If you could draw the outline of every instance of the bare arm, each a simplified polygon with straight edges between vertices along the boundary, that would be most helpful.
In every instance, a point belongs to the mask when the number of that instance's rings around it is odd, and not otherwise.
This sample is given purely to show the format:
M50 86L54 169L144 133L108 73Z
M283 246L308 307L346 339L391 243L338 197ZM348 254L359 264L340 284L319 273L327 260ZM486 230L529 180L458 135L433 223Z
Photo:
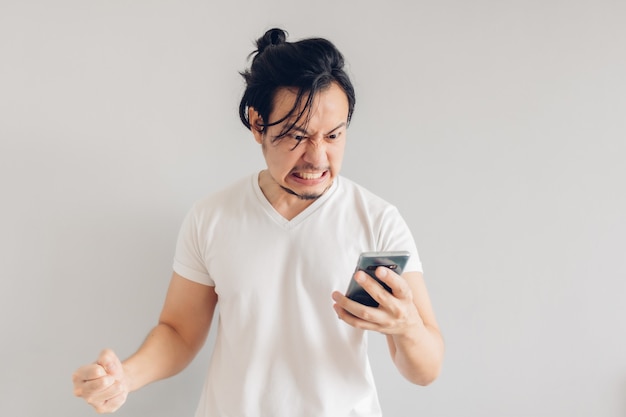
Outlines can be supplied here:
M425 285L422 274L417 272L404 274L403 277L409 285L414 304L418 314L414 328L407 331L387 335L387 340L392 358L398 369L408 380L421 385L426 385L433 381L439 374L444 354L444 344Z
M376 276L392 288L393 294L389 293L372 278L360 271L355 277L361 281L360 285L380 304L378 308L367 307L351 300L336 291L332 296L336 302L335 309L340 319L357 328L377 331L386 335L391 356L400 373L411 382L421 385L428 385L438 376L443 359L444 345L421 272L406 273L401 277L386 268L377 268Z
M217 297L214 288L193 282L174 273L172 277L162 312L158 324L150 333L138 351L124 362L123 366L130 383L129 390L133 391L151 382L172 376L183 370L193 359L204 343L208 334L217 301Z
M214 288L190 281L174 273L172 277L158 325L151 331L138 351L122 363L111 350L104 350L95 363L81 367L73 375L75 395L83 398L99 412L113 412L123 404L129 392L136 390L150 383L176 374L185 368L195 356L206 340L217 302L217 297Z

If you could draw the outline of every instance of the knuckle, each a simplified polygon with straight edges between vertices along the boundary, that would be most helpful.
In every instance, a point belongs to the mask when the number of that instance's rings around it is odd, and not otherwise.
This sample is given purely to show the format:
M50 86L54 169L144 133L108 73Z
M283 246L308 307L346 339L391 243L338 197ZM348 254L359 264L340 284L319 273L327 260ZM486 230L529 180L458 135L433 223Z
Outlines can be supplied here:
M103 377L93 381L90 381L90 388L94 391L99 391L104 389L108 386L106 383L107 378Z
M413 296L411 290L407 286L403 286L400 291L400 297L408 300L412 302L413 298Z
M119 409L125 402L127 397L127 393L121 393L121 394L111 399L107 402L109 409L113 412Z
M100 383L99 388L104 389L105 389L113 385L116 381L112 376L108 376L108 375L99 379L98 378L99 385Z
M401 314L398 307L394 304L392 304L387 307L387 308L391 316L396 317L397 317Z
M101 365L109 362L114 360L116 357L115 352L114 354L113 350L107 348L103 350L100 354L98 358L97 363Z

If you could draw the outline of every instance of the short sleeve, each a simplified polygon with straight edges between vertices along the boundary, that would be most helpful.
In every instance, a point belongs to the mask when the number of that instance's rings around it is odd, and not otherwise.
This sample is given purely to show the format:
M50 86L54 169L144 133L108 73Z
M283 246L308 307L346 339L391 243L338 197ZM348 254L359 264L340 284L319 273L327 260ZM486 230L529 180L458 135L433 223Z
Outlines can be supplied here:
M381 235L379 241L381 245L379 250L384 251L397 251L402 250L409 251L411 255L403 272L423 272L423 269L414 238L407 224L397 209L398 208L391 206L386 212L380 230Z
M177 242L173 266L174 271L179 275L185 278L198 283L210 286L216 286L208 272L204 256L206 244L206 234L201 230L199 218L200 214L197 204L189 212L185 218L180 229Z

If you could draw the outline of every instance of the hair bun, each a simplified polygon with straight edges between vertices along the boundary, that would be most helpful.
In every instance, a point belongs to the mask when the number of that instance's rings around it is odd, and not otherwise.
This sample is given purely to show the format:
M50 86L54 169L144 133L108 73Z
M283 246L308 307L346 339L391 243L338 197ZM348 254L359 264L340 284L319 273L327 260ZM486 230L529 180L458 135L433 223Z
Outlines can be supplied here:
M267 47L272 46L279 45L285 43L288 34L284 29L274 28L267 31L262 37L257 40L257 50L259 54L263 52Z

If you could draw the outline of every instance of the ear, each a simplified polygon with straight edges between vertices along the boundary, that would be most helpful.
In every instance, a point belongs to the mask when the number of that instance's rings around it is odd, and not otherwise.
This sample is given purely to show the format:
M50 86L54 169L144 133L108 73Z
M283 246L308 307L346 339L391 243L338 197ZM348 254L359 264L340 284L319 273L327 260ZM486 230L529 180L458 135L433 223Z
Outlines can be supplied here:
M250 107L248 110L248 118L250 125L251 130L254 136L256 141L261 145L264 134L263 118L260 115L254 108Z

